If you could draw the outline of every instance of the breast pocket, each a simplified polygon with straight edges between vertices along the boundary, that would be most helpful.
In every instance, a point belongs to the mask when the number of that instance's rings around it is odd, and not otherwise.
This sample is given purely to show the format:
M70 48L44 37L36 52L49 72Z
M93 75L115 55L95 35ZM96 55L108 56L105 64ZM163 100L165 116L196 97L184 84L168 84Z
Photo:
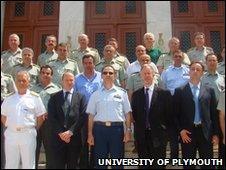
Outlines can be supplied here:
M35 106L36 105L32 104L32 102L24 102L24 103L21 107L21 112L24 116L24 118L28 121L34 121L35 119Z

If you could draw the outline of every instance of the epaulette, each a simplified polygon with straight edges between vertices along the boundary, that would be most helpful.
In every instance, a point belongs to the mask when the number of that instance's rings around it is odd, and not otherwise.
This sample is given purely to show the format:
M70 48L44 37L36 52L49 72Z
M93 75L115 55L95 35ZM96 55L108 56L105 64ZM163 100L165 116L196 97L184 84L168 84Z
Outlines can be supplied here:
M39 97L39 94L33 91L31 91L30 94L35 96L38 97Z
M99 52L98 51L98 50L94 48L90 47L89 47L91 51Z
M77 61L72 58L67 58L69 59L67 60L72 62L77 63Z
M130 75L131 76L133 76L139 74L141 72L135 72Z
M186 51L189 52L195 49L195 47L193 47L189 49Z
M8 52L8 50L5 50L1 52L1 56L2 55Z
M40 69L41 68L37 65L35 64L31 65Z
M127 92L124 88L117 86L118 89L123 91L123 92L127 93Z
M14 92L16 91L12 92L6 95L5 97L8 97L16 93Z
M3 73L3 76L7 77L12 79L12 76L9 74Z
M213 52L213 49L210 47L206 47L206 50Z

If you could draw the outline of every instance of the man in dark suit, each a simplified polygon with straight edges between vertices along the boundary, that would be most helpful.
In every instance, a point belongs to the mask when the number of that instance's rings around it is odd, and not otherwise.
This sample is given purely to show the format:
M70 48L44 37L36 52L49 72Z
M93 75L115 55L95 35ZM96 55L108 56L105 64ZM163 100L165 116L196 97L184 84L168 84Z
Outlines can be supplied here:
M85 115L86 105L85 97L79 93L74 91L73 87L74 85L74 75L69 72L65 72L62 77L62 84L63 90L60 91L51 96L50 100L48 104L48 117L53 133L51 137L51 141L53 153L55 160L55 165L54 169L77 169L78 163L78 159L81 149L81 129L84 124L86 113Z
M204 65L200 62L192 62L190 66L190 72L189 70L190 79L189 83L175 90L174 101L175 111L177 120L176 123L179 130L182 142L181 141L182 151L182 158L188 158L195 159L197 148L199 152L199 157L203 159L208 158L213 158L213 144L218 144L218 137L217 135L219 126L217 122L218 118L216 107L216 100L214 90L200 83L200 81L204 71ZM212 169L213 165L208 166L201 166L202 169ZM185 169L195 169L195 166L184 166Z
M145 86L141 88L134 92L132 96L131 101L132 112L133 118L136 124L135 132L137 136L137 144L138 154L139 158L151 158L156 159L152 165L142 166L138 168L144 169L148 168L149 169L162 169L166 167L157 165L157 159L164 158L166 157L166 148L167 138L166 132L167 120L170 113L171 101L170 92L159 88L155 86L153 81L154 73L153 68L148 64L144 64L141 69L141 77Z

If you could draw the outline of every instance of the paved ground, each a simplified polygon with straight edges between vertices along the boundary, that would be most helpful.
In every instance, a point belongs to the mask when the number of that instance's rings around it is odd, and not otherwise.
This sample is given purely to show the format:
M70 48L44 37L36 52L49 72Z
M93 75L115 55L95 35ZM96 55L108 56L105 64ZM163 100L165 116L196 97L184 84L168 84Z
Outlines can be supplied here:
M130 143L126 144L125 149L125 157L128 158L138 158L137 154L132 152L132 151L134 147L133 142L128 142ZM43 151L42 150L40 157L39 165L38 169L45 169L45 155ZM169 165L165 168L168 169L183 169L182 166L175 166ZM138 167L136 166L128 166L124 167L124 169L138 169ZM169 158L169 154L170 154L169 150L169 146L167 146L167 150L166 154L167 154L166 158ZM214 158L218 157L217 156L217 148L214 148ZM179 157L181 158L181 150L179 153ZM199 169L199 167L196 168Z

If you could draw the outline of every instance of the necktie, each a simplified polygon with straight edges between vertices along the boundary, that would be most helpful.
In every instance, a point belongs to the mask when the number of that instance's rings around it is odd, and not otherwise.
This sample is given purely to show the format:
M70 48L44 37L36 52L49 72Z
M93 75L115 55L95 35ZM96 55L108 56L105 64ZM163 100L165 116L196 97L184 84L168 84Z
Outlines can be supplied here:
M145 113L146 117L145 118L146 120L145 125L146 123L146 128L150 128L149 117L149 93L148 92L149 88L146 88L145 91L145 107L146 115Z
M200 114L199 103L199 99L198 98L199 94L198 87L197 86L193 86L193 99L195 103L195 116L194 123L196 124L200 123L201 119Z
M64 111L65 117L65 121L64 124L66 128L68 116L70 111L70 105L69 96L70 92L66 92L65 94L64 103L64 109L65 107Z

